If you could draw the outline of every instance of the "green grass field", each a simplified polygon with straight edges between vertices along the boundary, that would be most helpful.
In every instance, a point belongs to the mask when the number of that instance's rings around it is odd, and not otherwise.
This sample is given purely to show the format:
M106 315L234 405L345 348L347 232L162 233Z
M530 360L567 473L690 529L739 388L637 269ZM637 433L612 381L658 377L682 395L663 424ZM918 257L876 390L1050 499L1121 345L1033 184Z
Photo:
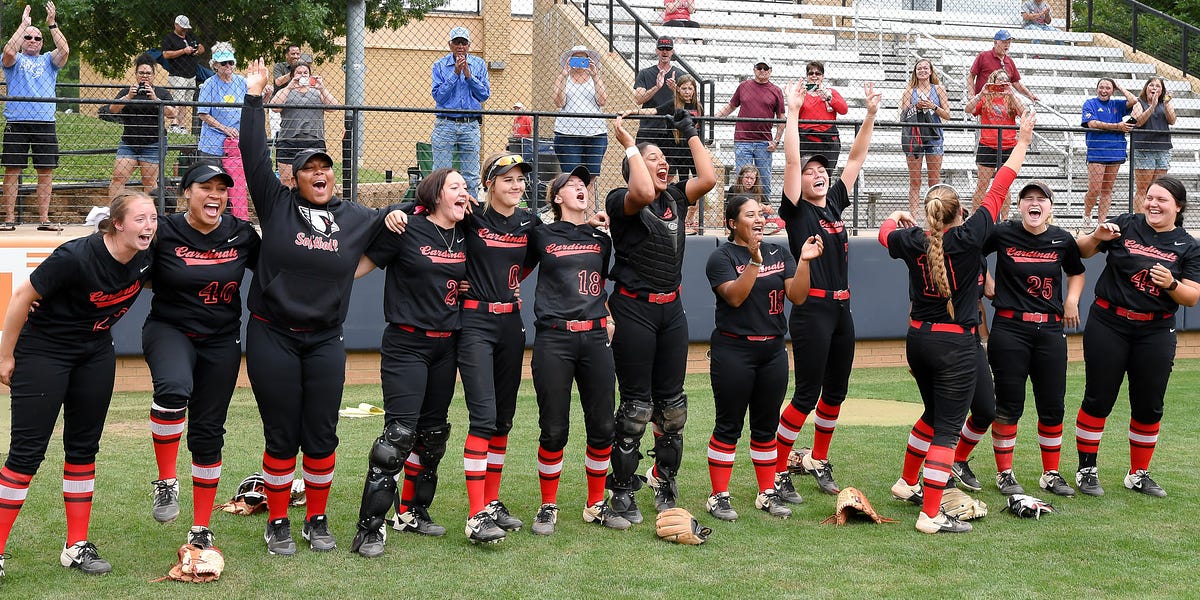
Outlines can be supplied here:
M384 558L369 561L346 552L354 529L367 450L383 424L381 418L342 420L339 466L330 503L331 528L342 548L330 554L313 554L303 543L297 557L268 557L262 539L265 516L214 515L213 526L229 565L221 581L207 586L147 582L168 570L190 524L190 480L183 480L183 512L179 521L161 526L149 516L149 482L156 478L147 427L149 394L118 394L113 401L99 459L92 539L115 570L96 579L60 568L57 559L65 532L60 491L61 446L56 436L8 545L8 574L0 588L2 598L153 598L183 594L198 598L384 597L473 598L708 598L1119 597L1195 597L1188 569L1200 548L1200 528L1189 512L1200 492L1195 475L1200 445L1200 361L1178 361L1152 472L1171 496L1158 500L1124 490L1120 480L1128 462L1128 401L1119 400L1102 443L1100 465L1106 497L1051 498L1062 511L1035 522L999 512L1004 500L990 483L992 452L986 440L975 453L974 468L986 485L980 496L993 511L965 536L924 536L912 528L919 509L891 499L888 490L899 474L908 427L842 426L834 439L832 452L838 483L862 488L882 514L902 521L893 525L818 525L833 509L833 497L819 495L810 477L795 479L805 501L788 521L775 520L753 509L754 486L746 435L742 438L730 492L742 517L735 523L716 522L703 509L709 491L705 452L713 420L712 394L704 374L687 378L691 405L680 485L682 504L715 530L706 546L680 547L657 540L650 522L621 533L583 524L580 515L584 495L583 436L578 409L564 465L558 534L545 539L522 530L498 545L473 547L462 534L466 503L460 457L466 419L460 392L450 419L456 428L441 468L442 484L432 514L451 531L444 539L392 534ZM523 386L501 495L515 515L529 522L540 501L536 470L536 406L528 380ZM262 448L261 425L250 390L239 390L233 399L219 501L227 499L244 476L259 468ZM916 386L901 368L856 371L849 396L917 401ZM1017 476L1030 492L1036 489L1040 469L1031 399L1020 429L1016 459ZM1082 364L1070 370L1063 458L1064 475L1074 471L1073 421L1082 393ZM348 387L343 405L381 401L378 386ZM298 540L303 509L292 509L293 531ZM652 495L639 493L642 506L652 508ZM8 435L7 412L0 416L2 435ZM811 440L811 425L806 425L799 441Z

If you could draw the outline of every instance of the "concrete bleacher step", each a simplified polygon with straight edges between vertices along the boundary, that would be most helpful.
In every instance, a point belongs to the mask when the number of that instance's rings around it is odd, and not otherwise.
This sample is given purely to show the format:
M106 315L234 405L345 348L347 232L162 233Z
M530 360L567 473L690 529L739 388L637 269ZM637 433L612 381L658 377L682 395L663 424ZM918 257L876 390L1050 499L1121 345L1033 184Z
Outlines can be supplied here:
M789 32L766 35L761 31L755 32L743 29L710 27L696 28L664 28L660 25L654 29L661 35L668 35L681 40L700 40L704 42L739 42L754 46L775 47L807 48L811 46L835 48L837 41L835 36L831 34ZM617 22L614 18L613 30L615 39L631 39L641 33L633 24ZM606 31L608 27L600 17L593 17L592 21ZM653 53L653 45L644 39L644 52ZM758 33L757 38L749 34Z

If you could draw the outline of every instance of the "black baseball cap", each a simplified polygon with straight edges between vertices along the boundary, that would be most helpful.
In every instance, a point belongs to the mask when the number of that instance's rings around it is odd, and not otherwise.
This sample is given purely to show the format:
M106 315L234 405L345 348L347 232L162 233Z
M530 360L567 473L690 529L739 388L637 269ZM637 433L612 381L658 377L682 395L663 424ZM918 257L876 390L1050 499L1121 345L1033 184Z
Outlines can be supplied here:
M1049 200L1053 203L1053 193L1049 186L1044 182L1036 180L1031 180L1022 187L1018 195L1018 199L1023 198L1030 189L1035 189L1041 192Z
M323 158L328 161L332 165L333 161L330 155L321 149L315 148L310 148L301 151L296 155L292 162L293 173L299 172L312 158Z
M586 166L580 165L568 173L561 173L552 180L549 190L549 197L551 201L566 184L571 176L575 176L582 180L585 186L591 184L592 176Z
M234 179L222 167L209 164L197 164L184 173L180 186L180 190L185 189L194 183L201 183L206 182L216 177L220 177L228 187L234 187Z
M806 167L809 162L815 161L820 163L820 164L828 169L830 163L827 157L821 154L810 154L812 155L803 156L800 162L802 167Z
M656 46L657 49L673 49L673 39L669 37L663 37L658 38Z

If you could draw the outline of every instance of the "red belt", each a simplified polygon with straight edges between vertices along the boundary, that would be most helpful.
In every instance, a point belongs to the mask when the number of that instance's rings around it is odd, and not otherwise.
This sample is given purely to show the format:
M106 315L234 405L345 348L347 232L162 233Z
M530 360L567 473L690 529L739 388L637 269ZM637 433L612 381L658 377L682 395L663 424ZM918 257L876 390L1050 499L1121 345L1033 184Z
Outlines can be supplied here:
M842 301L851 299L849 290L831 290L815 289L810 289L809 294L810 297L825 298Z
M1025 322L1038 323L1060 322L1063 316L1056 314L1016 311L1005 309L997 309L995 313L996 317L1020 320Z
M776 335L741 335L723 331L722 330L721 335L728 337L750 341L759 342L772 340L780 337Z
M585 332L597 329L604 329L607 325L607 318L602 318L591 320L555 320L550 323L550 327L554 329L564 330L570 332Z
M1095 304L1101 308L1109 310L1119 316L1132 321L1149 321L1165 319L1172 317L1174 313L1152 312L1140 312L1117 306L1102 298L1096 296Z
M678 298L679 294L678 290L668 293L649 293L643 294L629 290L623 287L618 287L618 293L624 296L632 298L641 299L654 304L667 304L673 302Z
M521 303L519 299L513 302L504 303L502 302L494 302L490 303L467 299L462 302L462 308L470 310L476 310L496 314L506 314L520 311Z
M420 333L426 337L435 338L447 338L452 336L454 332L452 331L445 331L425 330L406 325L398 324L393 324L394 327L409 333Z
M953 323L938 323L910 320L910 327L917 329L935 332L943 332L963 334L969 333L974 335L975 331L975 327L967 328L961 326Z

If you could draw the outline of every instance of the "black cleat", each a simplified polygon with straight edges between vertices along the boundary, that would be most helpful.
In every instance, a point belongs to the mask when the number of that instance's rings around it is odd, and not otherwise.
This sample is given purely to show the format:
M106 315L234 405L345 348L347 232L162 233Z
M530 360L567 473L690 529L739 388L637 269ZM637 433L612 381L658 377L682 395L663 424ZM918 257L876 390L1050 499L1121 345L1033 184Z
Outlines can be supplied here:
M62 566L77 569L87 574L98 575L109 573L112 568L109 562L99 557L96 547L91 543L85 540L70 546L65 546L60 556L60 562Z
M973 472L969 465L969 460L965 461L955 461L952 466L952 473L957 481L966 489L977 492L982 490L982 486Z
M523 525L522 521L512 516L504 504L497 499L490 502L485 508L489 513L497 526L506 531L519 531Z
M488 511L485 508L466 521L465 533L471 543L497 543L503 540L506 536L505 531L496 525Z
M1168 493L1152 479L1147 470L1137 470L1136 472L1126 475L1124 479L1124 484L1126 488L1147 495L1157 497L1166 497Z
M1076 480L1078 489L1081 493L1092 496L1104 496L1104 491L1099 482L1096 467L1085 467L1078 470L1076 474Z
M187 538L187 543L198 547L202 549L206 549L212 546L215 541L215 535L208 527L202 526L192 526L189 531Z
M407 532L436 537L445 536L446 528L434 522L424 507L410 507L408 511L397 515L393 521L393 529L402 532Z
M264 538L269 554L275 555L290 556L296 554L296 545L292 537L290 530L290 520L285 517L269 521L266 526L264 534Z

